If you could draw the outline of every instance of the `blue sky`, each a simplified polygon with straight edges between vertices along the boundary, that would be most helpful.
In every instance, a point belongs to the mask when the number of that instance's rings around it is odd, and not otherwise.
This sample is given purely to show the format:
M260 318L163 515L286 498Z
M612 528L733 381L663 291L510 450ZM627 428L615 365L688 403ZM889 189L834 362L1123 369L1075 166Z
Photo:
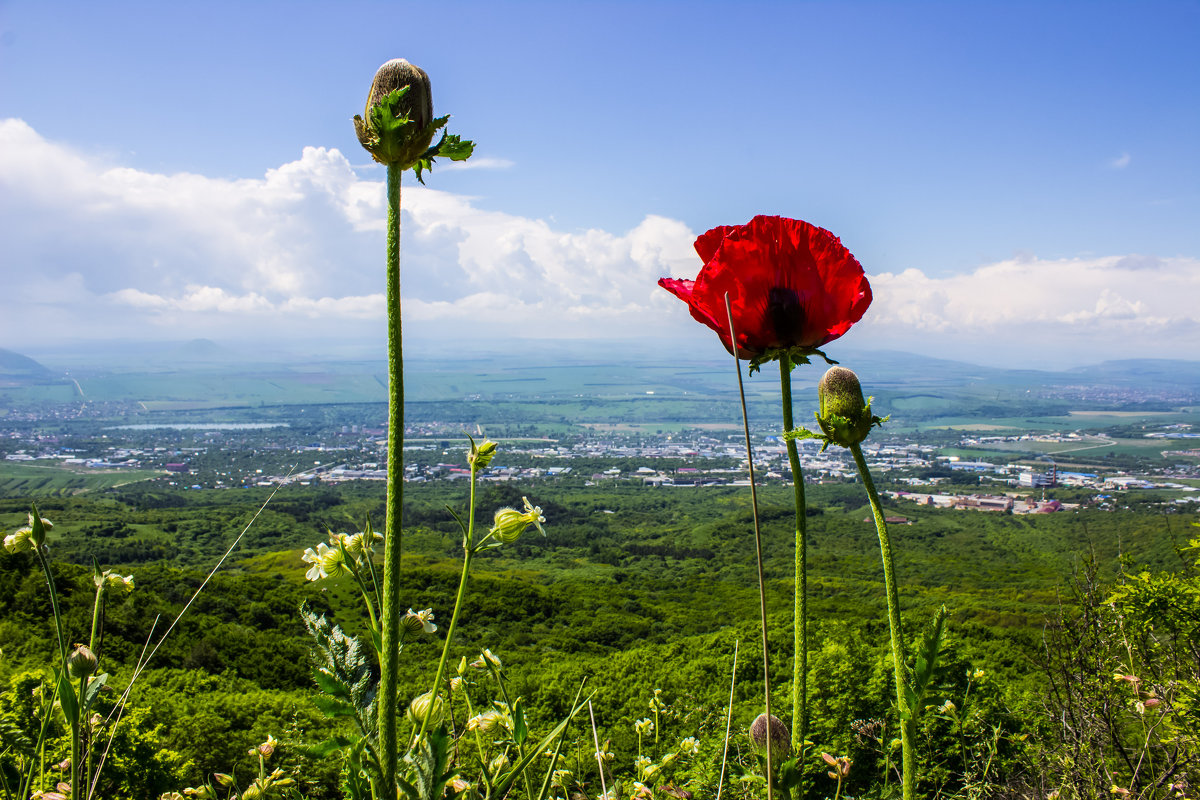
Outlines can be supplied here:
M653 286L657 276L692 277L700 265L689 246L697 233L764 213L803 218L834 231L862 262L875 287L876 305L845 339L858 348L893 347L984 362L1050 366L1140 355L1193 358L1200 349L1200 5L1193 3L765 3L645 2L632 3L46 3L9 1L0 4L0 230L7 245L1 268L10 291L0 346L32 352L81 338L373 338L381 331L382 175L356 143L351 125L379 63L399 55L430 72L437 113L452 113L451 129L479 142L472 168L435 168L427 189L406 185L405 286L409 326L417 338L630 336L642 340L704 338L681 304ZM38 328L19 321L33 309L51 324Z

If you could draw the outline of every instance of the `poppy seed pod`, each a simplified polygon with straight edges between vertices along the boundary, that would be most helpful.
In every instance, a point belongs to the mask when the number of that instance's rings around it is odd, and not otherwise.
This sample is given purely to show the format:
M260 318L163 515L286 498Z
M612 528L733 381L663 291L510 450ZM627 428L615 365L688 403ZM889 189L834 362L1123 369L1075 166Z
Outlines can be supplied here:
M429 147L437 127L434 120L431 89L428 75L421 69L403 59L393 59L382 65L374 77L363 115L354 117L356 133L361 144L377 162L406 169L416 163Z
M98 658L87 646L79 645L67 658L67 669L71 678L78 680L88 677L94 673L98 665Z
M790 748L790 734L785 724L777 717L771 714L769 727L767 722L768 718L766 714L760 714L753 722L750 727L750 737L756 749L761 753L765 754L768 744L768 727L769 729L769 744L772 761L777 762L788 755Z
M822 430L832 443L845 447L851 447L865 440L876 420L871 411L870 402L864 399L860 383L854 372L844 367L834 366L827 371L818 384L819 410L816 416Z

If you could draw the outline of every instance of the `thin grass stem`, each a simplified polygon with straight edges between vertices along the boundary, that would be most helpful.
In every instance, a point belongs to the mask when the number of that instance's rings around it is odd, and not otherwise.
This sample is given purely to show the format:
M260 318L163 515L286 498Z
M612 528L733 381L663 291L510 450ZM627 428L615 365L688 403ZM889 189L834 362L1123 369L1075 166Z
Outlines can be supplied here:
M729 702L727 708L726 728L724 736L721 769L717 791L716 800L720 800L726 773L728 749L730 737L737 667L739 640L735 640L735 645L731 675L731 684Z
M765 753L767 772L766 780L768 800L773 800L773 788L774 778L771 741L773 728L770 689L769 647L767 626L766 595L763 565L761 534L758 510L757 494L753 463L753 457L743 379L737 352L737 340L729 296L727 292L724 296L728 320L741 407L751 493L753 524L755 540L763 653L764 699L767 731Z

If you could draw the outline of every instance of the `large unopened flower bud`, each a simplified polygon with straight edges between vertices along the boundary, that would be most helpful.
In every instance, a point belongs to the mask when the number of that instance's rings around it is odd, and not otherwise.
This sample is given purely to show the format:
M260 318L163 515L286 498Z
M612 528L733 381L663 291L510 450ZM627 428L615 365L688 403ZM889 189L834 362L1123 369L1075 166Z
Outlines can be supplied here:
M440 696L435 698L429 691L412 699L407 713L410 721L415 724L422 724L429 710L432 701L433 707L429 722L430 725L436 726L441 723L444 711L444 703Z
M790 748L790 734L785 724L777 717L771 714L769 726L766 713L759 715L750 726L750 737L756 749L761 753L765 754L769 746L772 761L777 763L788 755Z
M98 665L98 658L86 645L78 645L72 653L67 657L67 669L71 678L78 680L88 677L94 673Z
M428 149L436 130L429 77L423 70L402 59L393 59L382 65L374 77L363 115L353 117L358 140L377 162L407 168L413 165Z
M872 415L869 401L864 400L861 385L854 372L844 367L834 366L827 371L818 384L819 408L817 419L822 430L832 443L845 447L849 447L861 443L868 435L872 426L881 421Z

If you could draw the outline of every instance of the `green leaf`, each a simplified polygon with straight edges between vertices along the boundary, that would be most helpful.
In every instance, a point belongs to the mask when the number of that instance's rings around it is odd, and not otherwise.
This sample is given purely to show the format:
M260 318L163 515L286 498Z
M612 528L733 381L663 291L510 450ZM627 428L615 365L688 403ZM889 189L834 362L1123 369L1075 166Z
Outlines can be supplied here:
M938 609L926 630L917 651L914 666L910 674L909 685L905 687L908 718L915 722L925 702L926 697L935 677L945 629L947 610L944 605Z
M514 721L513 734L514 742L519 746L523 744L528 736L528 728L526 722L521 697L514 702L513 713L513 723Z
M84 694L83 705L84 714L88 711L109 677L109 673L103 673L91 679Z
M591 698L590 694L583 702L578 703L574 709L533 749L515 764L511 770L501 777L494 787L494 797L504 797L516 779L532 761L546 751L565 730L570 722L582 709Z
M77 696L72 682L66 670L54 669L55 675L58 682L58 689L59 699L64 715L69 722L79 719L79 706Z

